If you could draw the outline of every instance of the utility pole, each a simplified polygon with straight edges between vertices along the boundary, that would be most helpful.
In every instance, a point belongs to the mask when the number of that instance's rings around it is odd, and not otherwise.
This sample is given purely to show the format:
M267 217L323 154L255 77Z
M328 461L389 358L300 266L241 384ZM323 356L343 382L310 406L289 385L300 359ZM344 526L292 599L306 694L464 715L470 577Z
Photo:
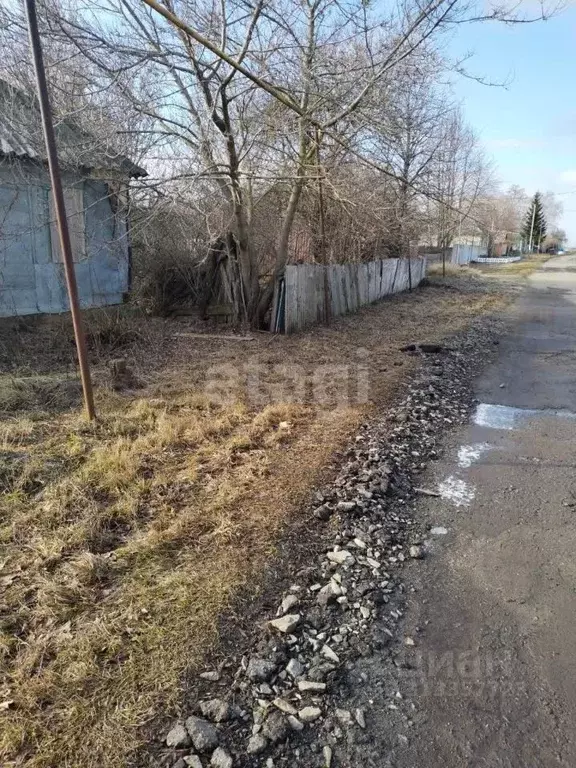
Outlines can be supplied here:
M533 237L534 225L535 221L536 207L534 199L533 200L532 205L533 209L531 225L530 233L529 246L529 251L531 254L532 250Z
M93 391L81 313L79 306L78 293L60 172L52 116L47 87L36 9L35 0L25 0L29 37L33 59L48 163L60 242L79 364L86 413L89 420L95 419Z

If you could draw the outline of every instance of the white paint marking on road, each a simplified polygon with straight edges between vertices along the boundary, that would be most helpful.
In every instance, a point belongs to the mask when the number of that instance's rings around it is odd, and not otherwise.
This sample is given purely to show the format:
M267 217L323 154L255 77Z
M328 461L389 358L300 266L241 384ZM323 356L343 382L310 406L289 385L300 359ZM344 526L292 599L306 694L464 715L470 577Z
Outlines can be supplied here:
M492 404L480 403L475 411L473 419L475 424L480 426L506 430L511 430L515 428L516 421L519 415L519 409L507 406Z
M458 466L462 468L468 468L475 462L479 460L482 454L490 450L492 446L488 443L478 443L470 445L461 445L458 451Z
M435 526L430 529L430 534L433 535L446 535L448 534L448 530L446 527L442 526Z
M576 419L576 413L566 410L544 409L527 409L495 404L479 403L473 417L474 423L480 426L504 430L512 430L518 428L522 423L538 417L542 418L551 417L563 419Z
M475 489L463 480L451 475L438 485L438 490L442 498L449 500L457 507L465 506L469 505L475 496Z

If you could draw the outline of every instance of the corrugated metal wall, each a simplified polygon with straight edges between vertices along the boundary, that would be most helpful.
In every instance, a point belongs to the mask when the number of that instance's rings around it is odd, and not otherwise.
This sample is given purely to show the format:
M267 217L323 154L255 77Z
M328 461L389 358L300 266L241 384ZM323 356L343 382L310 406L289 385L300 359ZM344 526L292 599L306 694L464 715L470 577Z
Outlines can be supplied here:
M69 309L63 269L57 246L52 243L50 220L49 181L46 172L29 162L0 163L0 317L67 311ZM125 217L113 211L107 185L102 181L65 175L63 181L68 188L75 188L75 195L84 202L84 219L82 225L86 246L78 256L75 264L81 307L92 307L121 303L123 294L128 290L129 252Z
M407 290L409 285L408 259L389 259L370 262L328 265L288 265L285 269L285 303L284 328L286 333L297 332L310 325L326 322L330 317L355 311L361 306L377 301L387 295ZM426 266L425 258L412 258L410 262L413 287L417 286L425 276Z
M479 256L486 253L486 246L458 244L452 247L451 263L461 265L466 265L477 258Z

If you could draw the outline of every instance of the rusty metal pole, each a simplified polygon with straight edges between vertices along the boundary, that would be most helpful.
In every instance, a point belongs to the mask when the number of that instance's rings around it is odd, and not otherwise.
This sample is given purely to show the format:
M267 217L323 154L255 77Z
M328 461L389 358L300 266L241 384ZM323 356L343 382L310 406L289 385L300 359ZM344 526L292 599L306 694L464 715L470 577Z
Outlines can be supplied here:
M95 418L94 398L81 312L79 306L77 286L66 213L51 110L48 93L38 26L35 0L25 0L29 36L36 78L49 170L67 286L69 300L79 364L86 414L91 421Z

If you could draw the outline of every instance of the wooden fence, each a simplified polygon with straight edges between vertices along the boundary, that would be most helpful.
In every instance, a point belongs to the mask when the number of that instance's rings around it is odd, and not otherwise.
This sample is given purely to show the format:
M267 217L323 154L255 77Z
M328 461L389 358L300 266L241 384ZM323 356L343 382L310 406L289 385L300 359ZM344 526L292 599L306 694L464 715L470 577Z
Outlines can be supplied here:
M474 245L456 244L445 249L444 254L446 264L463 265L467 265L478 256L486 253L486 246ZM443 254L441 249L433 252L422 252L428 264L442 263L443 259Z
M377 301L387 295L407 290L411 281L412 287L416 287L425 276L426 262L424 258L390 259L360 263L325 265L288 265L277 287L272 315L272 330L288 333L298 332L308 326L328 322L331 317L356 311L359 307Z

